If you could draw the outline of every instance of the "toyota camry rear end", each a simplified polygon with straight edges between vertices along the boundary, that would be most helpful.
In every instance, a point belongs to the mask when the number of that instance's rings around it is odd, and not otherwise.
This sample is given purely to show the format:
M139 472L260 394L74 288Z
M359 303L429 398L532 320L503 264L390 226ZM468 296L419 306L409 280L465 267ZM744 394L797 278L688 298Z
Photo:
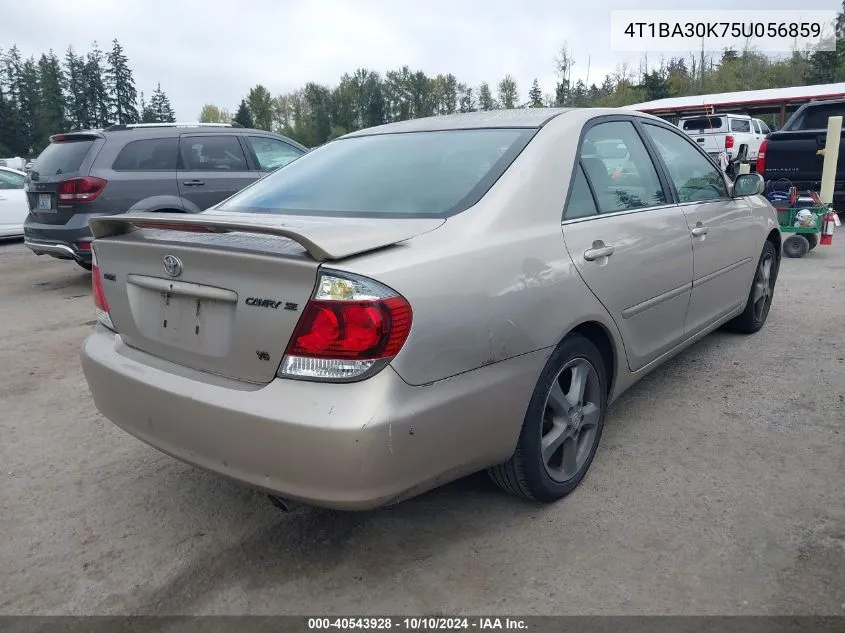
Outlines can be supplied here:
M202 214L130 214L92 219L94 266L92 278L98 323L84 345L83 366L97 408L116 425L169 455L284 498L332 508L365 509L393 503L458 477L506 461L513 452L527 404L548 352L538 331L514 329L513 323L530 305L520 303L512 289L524 276L523 257L512 258L499 273L495 262L509 247L480 239L474 246L466 230L481 217L496 218L482 209L462 223L454 222L498 185L501 195L513 196L521 177L502 178L539 130L539 114L501 128L488 124L461 130L461 123L409 123L395 131L352 135L324 145ZM511 303L515 310L506 316L489 313L491 296ZM559 233L540 241L560 243ZM471 281L480 275L493 285Z

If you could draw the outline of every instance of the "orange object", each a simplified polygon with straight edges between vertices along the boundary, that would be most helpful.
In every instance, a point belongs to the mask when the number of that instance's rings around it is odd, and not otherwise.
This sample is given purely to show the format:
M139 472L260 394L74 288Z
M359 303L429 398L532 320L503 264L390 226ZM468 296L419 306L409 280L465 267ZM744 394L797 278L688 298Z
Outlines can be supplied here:
M831 210L823 217L821 234L819 244L822 245L832 245L832 239L835 229L835 224L834 211Z

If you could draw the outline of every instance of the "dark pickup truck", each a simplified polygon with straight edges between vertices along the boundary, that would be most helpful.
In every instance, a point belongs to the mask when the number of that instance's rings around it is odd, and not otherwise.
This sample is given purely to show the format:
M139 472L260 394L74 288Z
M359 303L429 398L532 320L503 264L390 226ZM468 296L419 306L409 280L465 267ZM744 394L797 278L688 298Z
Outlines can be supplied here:
M825 146L828 120L831 116L845 116L845 100L811 102L802 106L793 114L780 131L773 132L762 142L757 163L757 171L768 181L788 180L801 191L807 190L818 191L820 187L824 157L823 153L819 153ZM834 193L834 207L840 211L845 210L845 134L845 126L843 126L843 138L840 142L839 156Z

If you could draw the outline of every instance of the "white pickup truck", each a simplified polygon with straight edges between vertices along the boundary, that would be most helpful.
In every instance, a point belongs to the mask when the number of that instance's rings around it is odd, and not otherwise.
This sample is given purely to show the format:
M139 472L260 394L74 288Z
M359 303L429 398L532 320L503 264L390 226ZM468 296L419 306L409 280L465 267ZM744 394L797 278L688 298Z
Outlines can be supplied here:
M764 122L746 115L734 114L715 114L684 117L678 120L678 127L689 136L717 161L720 153L726 152L730 161L738 159L742 162L754 162L757 158L761 143L771 131Z

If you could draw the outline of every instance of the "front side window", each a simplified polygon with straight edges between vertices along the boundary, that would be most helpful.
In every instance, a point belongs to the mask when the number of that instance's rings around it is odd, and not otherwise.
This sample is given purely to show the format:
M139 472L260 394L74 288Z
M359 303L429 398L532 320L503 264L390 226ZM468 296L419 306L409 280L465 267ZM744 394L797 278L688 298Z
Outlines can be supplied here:
M289 144L279 140L267 137L248 136L248 139L258 161L261 171L272 171L287 164L300 157L304 153Z
M182 169L190 171L248 171L246 157L238 139L233 135L204 135L200 136L183 136L179 144L182 163Z
M168 138L138 140L127 143L115 159L112 169L117 171L156 170L175 170L177 165L178 140L174 137Z
M237 193L220 206L221 210L243 212L376 217L444 217L464 210L479 200L534 135L534 129L498 128L394 133L347 137L327 143Z
M0 190L24 189L25 176L11 172L0 170Z
M727 187L721 173L714 164L704 156L684 137L668 129L650 124L644 124L644 128L656 146L657 150L666 166L679 198L679 202L695 202L728 197Z
M592 127L585 135L581 150L580 162L593 189L601 213L628 210L665 204L667 199L661 185L654 165L633 124L627 121L600 123ZM611 157L599 150L601 146L614 148Z

